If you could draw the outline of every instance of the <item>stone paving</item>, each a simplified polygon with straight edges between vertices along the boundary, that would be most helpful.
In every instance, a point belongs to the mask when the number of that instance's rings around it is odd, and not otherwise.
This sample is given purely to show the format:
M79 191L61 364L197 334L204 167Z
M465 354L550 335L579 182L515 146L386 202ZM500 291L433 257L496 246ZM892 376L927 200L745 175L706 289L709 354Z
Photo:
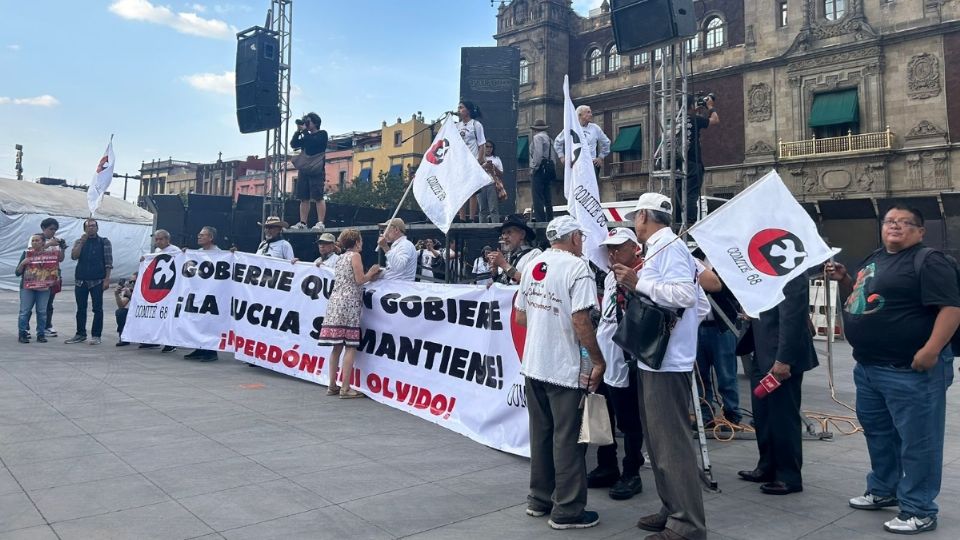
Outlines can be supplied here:
M182 350L165 355L156 349L117 348L111 296L105 298L107 318L102 346L63 344L74 331L72 290L57 297L54 321L61 335L47 344L16 343L17 293L0 291L0 318L7 321L0 337L0 539L123 539L468 538L642 538L645 533L634 527L637 518L660 507L649 468L641 472L647 490L630 501L612 501L603 490L591 490L588 507L601 513L600 526L582 531L551 531L544 520L524 515L528 460L496 451L430 423L368 400L343 401L325 396L323 388L222 357L215 363L184 361ZM713 539L840 539L893 538L881 526L895 511L866 512L849 509L845 500L862 492L867 465L864 439L860 434L804 442L805 492L785 497L762 496L755 485L736 480L735 471L755 466L756 450L753 440L708 443L721 493L705 493L708 526ZM948 400L947 438L939 530L922 536L931 540L960 538L960 417L955 389ZM825 365L805 377L804 409L845 415L830 399ZM839 399L853 403L850 348L838 343L835 372ZM742 396L748 396L747 380L740 376Z

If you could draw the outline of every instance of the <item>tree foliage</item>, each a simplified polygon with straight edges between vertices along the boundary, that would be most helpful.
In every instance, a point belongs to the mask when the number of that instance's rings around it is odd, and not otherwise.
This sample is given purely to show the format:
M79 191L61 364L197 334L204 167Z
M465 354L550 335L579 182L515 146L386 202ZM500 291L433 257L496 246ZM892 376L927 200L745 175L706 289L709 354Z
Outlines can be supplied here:
M361 181L359 177L355 178L350 186L329 196L329 201L338 204L354 205L362 207L385 209L391 210L395 208L406 190L407 185L401 176L391 176L382 171L376 180L369 182ZM413 195L409 194L401 207L405 209L420 210Z

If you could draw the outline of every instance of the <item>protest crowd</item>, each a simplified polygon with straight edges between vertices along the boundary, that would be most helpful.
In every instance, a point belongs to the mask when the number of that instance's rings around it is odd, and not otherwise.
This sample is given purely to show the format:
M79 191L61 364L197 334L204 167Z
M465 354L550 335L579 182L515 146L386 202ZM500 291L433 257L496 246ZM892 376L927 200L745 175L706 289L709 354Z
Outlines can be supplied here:
M569 196L570 214L554 217L549 187L556 177L556 157L573 185L597 184L593 163L609 152L610 141L591 121L589 106L575 109L588 158L579 163L570 150L569 125L552 141L542 120L533 123L531 172L534 192L533 218L545 231L545 243L523 215L498 216L497 204L503 197L502 164L494 143L485 138L479 108L465 101L437 137L455 133L444 156L426 156L413 189L427 216L445 232L454 220L487 222L499 232L500 244L483 246L480 256L466 261L456 242L407 237L408 224L397 216L383 223L375 246L365 245L357 229L348 227L334 234L324 226L323 177L302 176L300 221L292 225L273 215L262 221L263 240L253 254L304 268L284 234L316 234L317 255L308 271L332 280L322 324L315 321L315 343L333 348L325 362L327 395L344 399L364 398L373 384L353 378L358 353L375 349L364 313L369 305L389 305L388 294L371 301L370 288L420 281L426 286L516 292L510 311L525 334L520 363L529 437L530 475L526 515L545 519L554 530L595 527L602 517L588 508L588 495L627 501L643 491L641 468L649 466L661 509L636 518L647 539L705 539L707 531L699 464L690 427L732 437L745 431L756 432L757 466L737 474L767 496L785 496L803 491L801 406L803 376L819 364L809 312L809 278L819 273L838 283L846 335L854 351L857 419L863 427L870 460L864 486L852 486L848 506L867 511L898 506L899 512L876 524L891 534L918 534L936 529L943 460L946 392L953 379L952 339L960 323L957 261L923 245L924 223L920 210L895 204L882 218L881 247L854 267L838 263L817 235L793 244L779 236L760 246L761 259L746 252L755 229L739 243L724 244L710 235L738 233L722 219L739 220L735 199L686 230L678 230L680 194L643 193L624 217L628 226L586 225ZM21 277L19 343L44 343L57 335L52 302L63 286L59 266L67 255L75 262L75 330L65 343L103 345L104 294L113 288L118 347L135 346L171 355L181 346L127 341L145 276L114 276L111 240L99 235L96 218L85 220L83 236L71 244L57 237L58 222L50 217L30 239L15 272ZM230 257L217 247L218 231L209 225L196 232L198 250L180 249L163 229L153 232L154 249L140 260L154 282L172 278L149 264L158 257ZM463 377L493 388L507 387L497 353L470 359ZM309 113L292 143L313 158L324 154L327 138L318 115ZM443 316L484 330L503 323L496 311L468 314L449 299ZM749 396L738 395L738 356L752 355ZM434 415L456 411L452 395L426 394ZM197 363L218 361L218 349L206 344L184 354ZM439 187L425 185L462 157L455 181ZM455 376L457 351L444 351L441 371ZM384 262L364 268L361 254L376 250ZM435 210L422 199L443 188L445 196ZM587 471L588 443L596 443L597 467ZM375 355L404 354L403 338L396 352L382 352L386 336L381 336ZM719 122L711 101L702 129ZM233 334L208 336L208 343L240 341ZM309 227L310 201L316 205L319 221ZM763 204L789 214L770 194ZM278 349L276 363L287 364L286 353ZM282 287L282 276L266 286ZM310 363L306 353L292 361Z

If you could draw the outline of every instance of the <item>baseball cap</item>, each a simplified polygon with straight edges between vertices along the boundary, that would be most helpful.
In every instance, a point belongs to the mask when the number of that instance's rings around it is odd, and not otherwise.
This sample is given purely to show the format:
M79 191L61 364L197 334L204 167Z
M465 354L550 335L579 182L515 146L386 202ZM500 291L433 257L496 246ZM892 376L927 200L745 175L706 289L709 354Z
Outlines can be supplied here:
M555 218L548 223L546 230L546 237L548 241L553 241L565 235L578 230L582 230L578 222L572 217L568 215Z
M335 243L336 241L335 237L330 233L322 233L318 238L316 242L319 243Z
M635 233L632 229L624 227L617 227L609 231L607 236L604 240L600 242L600 245L610 245L619 246L629 240L639 245L639 243Z
M654 210L663 212L673 215L673 206L670 198L665 195L657 193L645 193L639 197L633 210L623 215L625 220L629 221L633 220L637 212L641 210Z
M379 224L380 227L386 227L390 226L398 230L402 233L406 234L406 225L403 219L397 217L389 220L385 222Z

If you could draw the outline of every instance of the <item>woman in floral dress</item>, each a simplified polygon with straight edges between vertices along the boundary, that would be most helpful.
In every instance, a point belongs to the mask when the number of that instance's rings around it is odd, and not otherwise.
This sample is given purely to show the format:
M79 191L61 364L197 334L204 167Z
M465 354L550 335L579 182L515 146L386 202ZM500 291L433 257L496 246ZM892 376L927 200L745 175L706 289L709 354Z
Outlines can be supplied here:
M327 305L326 313L319 337L318 344L334 346L329 363L329 381L327 395L339 395L341 399L357 398L365 396L350 387L350 382L356 350L360 339L360 329L359 325L362 297L362 285L376 279L381 269L375 263L365 274L360 255L362 248L362 237L357 229L346 229L340 233L338 241L344 252L335 264L333 289ZM342 387L337 385L338 370L341 353L343 353L342 378Z

